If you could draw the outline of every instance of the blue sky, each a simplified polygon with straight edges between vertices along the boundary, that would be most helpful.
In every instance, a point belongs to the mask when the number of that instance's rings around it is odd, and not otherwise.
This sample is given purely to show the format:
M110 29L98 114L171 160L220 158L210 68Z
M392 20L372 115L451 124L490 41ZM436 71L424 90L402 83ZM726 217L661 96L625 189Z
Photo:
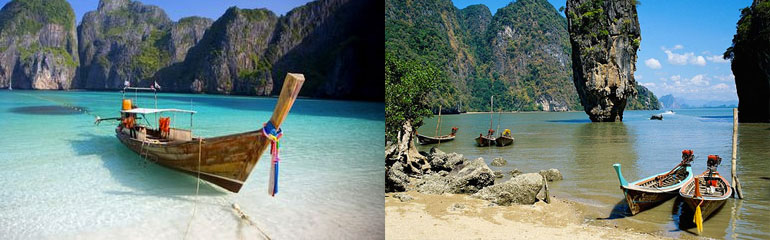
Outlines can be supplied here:
M139 2L146 4L155 5L164 9L171 19L175 21L183 17L192 16L200 16L210 18L215 20L219 17L231 6L236 6L240 8L267 8L274 12L278 15L282 15L294 8L305 4L311 0L143 0ZM78 24L85 13L96 9L100 0L68 0L75 12L77 19ZM3 6L11 0L0 0L0 6Z
M659 97L670 94L696 104L711 101L738 101L734 81L729 61L722 60L721 56L727 47L731 45L732 38L736 31L735 27L740 15L740 9L751 4L751 0L733 0L729 1L709 0L696 1L690 0L663 1L643 0L637 9L642 33L642 40L637 62L636 80L651 90ZM488 1L472 0L452 0L458 8L480 3L487 5L493 13L512 1L502 0ZM556 9L566 5L566 1L548 0Z

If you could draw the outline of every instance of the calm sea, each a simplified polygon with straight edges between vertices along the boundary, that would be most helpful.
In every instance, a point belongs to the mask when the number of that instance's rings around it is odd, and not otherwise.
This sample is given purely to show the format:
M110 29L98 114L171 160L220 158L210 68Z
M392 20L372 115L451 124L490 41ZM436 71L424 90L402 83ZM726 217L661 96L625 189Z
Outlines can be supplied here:
M439 144L442 151L462 153L468 158L483 157L489 164L496 156L508 160L508 165L504 167L489 166L494 170L501 170L509 177L508 172L515 168L527 172L535 172L541 169L558 168L566 179L552 184L552 194L583 203L587 221L605 225L618 225L673 237L693 236L694 229L691 220L681 214L681 203L673 199L657 207L634 216L626 216L627 208L612 163L621 163L624 176L630 181L669 170L681 161L681 150L692 149L696 156L693 168L698 175L706 169L706 155L719 154L723 159L719 171L729 176L732 138L732 109L682 109L673 114L664 114L664 121L652 121L649 116L663 111L625 111L623 123L591 123L584 112L548 113L514 113L494 114L492 128L497 129L497 123L500 118L500 132L509 127L515 138L515 145L503 147L476 147L473 139L490 128L490 114L444 115L441 120L441 134L448 134L452 127L459 127L459 133L455 141ZM745 200L730 199L720 211L704 223L704 233L700 236L725 238L770 239L770 172L770 124L741 124L739 129L737 171L743 187ZM436 119L425 119L425 126L419 129L422 134L435 135ZM420 150L428 150L431 146L421 146Z
M183 239L189 226L188 239L258 239L259 228L275 239L363 239L384 237L384 178L382 157L384 129L384 104L376 103L298 99L282 127L285 134L281 141L280 191L274 198L267 195L268 154L264 155L239 194L231 193L204 182L196 196L196 178L148 162L121 144L114 135L115 123L103 122L99 127L93 124L95 116L117 117L122 95L117 92L41 91L0 91L0 239L61 239L84 238L107 239L120 238ZM159 107L198 110L192 123L195 135L207 137L256 130L271 117L276 98L264 98L178 94L159 94ZM231 207L234 202L258 225L249 225L239 220ZM190 126L189 114L174 116L176 127ZM140 96L139 106L150 107L153 100Z

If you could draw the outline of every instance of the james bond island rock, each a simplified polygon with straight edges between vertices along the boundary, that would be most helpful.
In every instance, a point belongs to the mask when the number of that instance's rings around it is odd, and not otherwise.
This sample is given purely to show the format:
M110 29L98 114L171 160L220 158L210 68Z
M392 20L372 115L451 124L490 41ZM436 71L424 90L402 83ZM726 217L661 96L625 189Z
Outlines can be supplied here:
M142 85L149 86L148 79L152 77L158 70L184 58L189 48L199 41L210 24L211 20L197 17L180 19L179 23L171 21L163 10L158 7L150 5L144 5L138 1L122 0L100 0L97 10L86 13L78 29L80 58L81 66L77 83L75 87L89 89L119 89L123 87L124 81L128 80L133 85Z
M640 30L636 8L636 1L629 0L606 1L602 0L567 0L566 13L572 51L573 80L584 109L592 121L603 122L622 121L623 113L628 99L637 93L636 84L633 74L635 70L636 55L641 39Z
M728 48L724 55L724 59L732 59L732 71L735 77L735 81L739 102L739 122L770 122L770 36L766 33L770 26L770 1L764 0L754 0L751 6L741 10L741 17L737 24L737 32L734 36L732 46Z
M75 29L75 16L72 8L66 0L13 0L5 5L0 12L0 88L33 89L69 89L75 76L78 63L77 45L78 41Z

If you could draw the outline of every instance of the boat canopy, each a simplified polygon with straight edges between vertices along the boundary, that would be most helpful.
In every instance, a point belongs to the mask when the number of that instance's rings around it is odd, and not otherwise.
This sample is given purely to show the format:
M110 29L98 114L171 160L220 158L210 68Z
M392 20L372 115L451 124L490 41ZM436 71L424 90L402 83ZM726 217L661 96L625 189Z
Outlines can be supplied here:
M163 113L164 112L176 112L194 114L197 112L195 111L186 110L178 109L164 109L144 108L132 108L134 109L126 110L122 110L121 113L125 113L144 114Z

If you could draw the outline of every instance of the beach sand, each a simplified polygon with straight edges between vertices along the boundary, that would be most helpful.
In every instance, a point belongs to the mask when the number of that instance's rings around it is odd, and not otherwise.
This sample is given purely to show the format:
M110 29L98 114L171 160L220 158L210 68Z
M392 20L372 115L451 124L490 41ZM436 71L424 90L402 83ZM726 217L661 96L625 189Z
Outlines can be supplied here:
M613 226L602 226L598 224L589 224L580 211L581 207L572 202L554 197L551 198L551 204L540 202L530 205L495 206L486 201L472 198L467 195L457 194L431 195L412 191L406 193L415 199L404 202L394 197L394 193L387 193L385 198L386 224L386 239L393 239L663 239L662 237Z

